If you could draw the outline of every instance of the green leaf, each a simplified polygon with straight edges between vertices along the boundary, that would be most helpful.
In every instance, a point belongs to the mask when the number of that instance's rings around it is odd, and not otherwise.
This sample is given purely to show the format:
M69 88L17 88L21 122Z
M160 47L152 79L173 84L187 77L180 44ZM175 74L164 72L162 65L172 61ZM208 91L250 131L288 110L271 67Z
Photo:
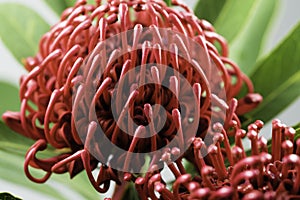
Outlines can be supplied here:
M299 38L300 32L300 22L296 27L280 45L268 56L256 65L254 72L252 73L250 77L253 82L257 92L261 94L264 98L264 100L258 108L252 112L247 115L248 119L245 123L246 124L256 119L260 119L266 122L268 121L276 115L294 101L300 94L299 90L300 86L300 72L299 68L300 64L300 58L299 54L300 50L300 42Z
M5 180L33 190L39 191L48 196L54 197L56 199L69 199L67 196L56 190L58 189L52 185L61 185L75 192L73 193L86 199L99 199L99 195L94 189L91 185L85 173L83 171L71 180L68 174L52 175L49 181L44 184L37 184L30 181L25 175L23 169L24 158L25 154L30 147L34 142L34 141L16 133L12 131L0 121L0 156L1 160L0 164L1 178ZM56 150L52 147L48 147L48 149L40 153L38 157L45 157L49 158L60 153L60 151ZM32 169L33 173L38 176L44 176L42 171ZM52 184L48 183L52 181Z
M216 20L214 24L215 27L217 32L226 38L229 43L230 43L241 30L248 20L252 17L251 12L258 0L246 0L242 1L236 0L227 0Z
M0 8L0 28L0 37L3 42L10 51L20 63L23 59L29 56L34 56L37 51L38 47L38 43L43 33L49 30L49 25L34 11L26 6L14 3L1 3Z
M53 11L59 16L61 16L62 12L67 8L69 7L73 7L75 4L77 0L44 0ZM87 0L87 3L90 4L95 4L95 0Z
M73 7L75 4L77 0L64 0L64 1L68 8L69 7ZM95 4L95 0L87 0L87 3L90 4Z
M215 0L211 1L207 0L200 0L196 8L196 13L200 15L202 9L202 13L209 16L212 15L212 20L217 33L223 36L228 41L230 49L230 58L235 61L246 74L249 74L255 64L261 50L262 45L266 36L267 30L278 5L278 1L268 0L247 0L243 1L233 0L219 1ZM214 14L209 14L214 12Z
M69 187L73 192L79 196L83 197L83 199L100 199L99 197L101 196L94 188L91 184L85 172L86 171L84 171L72 178L71 180L68 174L54 174L50 179L54 180L56 182Z
M0 193L0 199L3 200L22 200L19 198L15 197L12 195L8 193Z
M129 183L126 189L122 198L122 200L128 200L126 199L134 200L138 200L140 199L138 194L135 188L134 183Z
M198 18L207 20L208 21L213 24L217 18L226 2L226 0L199 0L196 5L194 9L194 12Z
M264 38L265 40L267 30L271 22L275 12L278 5L278 1L268 0L256 0L252 7L247 16L247 20L243 23L245 23L242 28L239 32L231 42L230 47L230 55L231 59L235 61L239 65L241 69L244 73L248 74L252 71L255 64L260 53L262 48L261 48L264 43Z
M43 184L38 184L30 181L25 175L23 170L24 156L14 154L10 152L0 151L1 160L0 164L1 178L2 179L7 181L24 187L30 189L34 191L38 191L42 193L47 196L62 200L69 200L68 195L64 194L61 190L59 192L57 188L53 186L57 185L63 188L68 188L73 194L73 196L82 197L79 199L99 199L99 195L91 185L88 179L86 173L82 172L72 179L70 179L68 174L55 174L50 177L50 180ZM33 173L39 177L44 176L42 171L32 169Z
M61 190L65 188L69 190L73 193L73 196L76 196L80 199L99 199L99 195L94 189L91 185L85 173L81 173L71 180L67 174L53 175L50 178L46 183L42 184L38 184L30 181L25 175L23 170L24 156L14 154L3 151L0 150L0 154L1 160L0 165L1 175L1 179L8 181L8 182L16 184L31 190L39 192L46 196L51 197L55 199L66 200L70 199L68 194L64 194L66 192ZM32 169L33 173L39 177L44 176L42 171ZM58 186L62 189L58 190L57 186Z
M16 133L11 130L1 121L0 122L0 151L7 151L17 155L24 155L29 147L34 143L34 141L21 135Z
M186 171L187 172L192 175L193 179L196 175L197 177L199 174L198 170L194 164L193 164L189 161L185 159L183 159L182 162L184 167Z
M75 5L76 1L77 0L63 0L67 6L67 7L71 7ZM91 3L91 1L87 1L89 2L87 3ZM93 3L94 1L95 0L92 1Z
M19 93L17 88L11 84L0 81L0 91L6 95L1 95L0 100L0 115L1 117L3 113L8 110L15 111L17 111L20 107ZM2 118L1 119L2 121Z
M48 184L37 184L30 181L25 175L23 171L23 168L24 156L14 154L3 151L0 150L0 154L1 160L0 165L1 175L1 179L5 180L12 183L22 186L26 188L41 192L42 193L46 196L51 196L57 199L63 199L67 200L68 199L64 198L62 194L60 194L53 188ZM36 173L41 176L42 176L41 172L39 171Z
M172 6L172 0L164 0L164 1L168 6Z
M4 123L5 122L0 121L0 150L14 154L24 156L27 151L31 145L33 145L35 141L17 133L9 129ZM62 150L59 150L52 147L53 146L47 146L49 147L38 155L42 158L48 158L60 154Z
M69 7L69 6L66 1L62 0L44 0L53 11L59 16L61 15L64 10L68 7Z

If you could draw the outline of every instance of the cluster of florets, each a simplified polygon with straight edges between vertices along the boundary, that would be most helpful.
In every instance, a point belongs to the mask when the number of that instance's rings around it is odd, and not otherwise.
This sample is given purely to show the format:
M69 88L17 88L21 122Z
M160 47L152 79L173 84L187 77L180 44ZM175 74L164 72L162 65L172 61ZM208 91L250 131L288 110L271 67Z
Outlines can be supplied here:
M299 194L300 177L296 172L299 167L299 148L293 144L294 130L284 126L278 121L274 121L272 147L272 154L268 154L267 141L257 135L263 124L259 121L250 125L247 132L243 131L238 116L255 108L262 99L259 94L255 94L251 81L242 73L237 65L228 58L228 48L225 39L217 34L211 24L202 19L198 19L189 8L178 1L172 1L173 5L181 9L170 8L163 1L157 0L146 1L142 0L125 1L111 0L104 4L97 0L94 5L87 4L85 0L79 0L74 6L65 10L61 16L60 22L56 24L41 38L38 55L25 59L25 66L29 73L21 78L20 92L21 106L20 112L6 112L2 117L9 127L19 133L37 141L26 153L25 172L30 180L41 183L46 181L52 173L62 173L69 172L72 177L84 170L97 191L104 193L109 189L111 181L115 181L119 186L133 181L141 199L185 199L206 198L215 199L232 197L237 198L273 198L288 194L293 195ZM127 151L138 153L160 149L173 140L180 144L180 138L187 135L183 132L177 137L177 131L189 125L187 120L182 120L183 116L187 117L190 111L179 106L176 97L184 94L184 89L177 87L183 78L191 85L196 97L196 102L200 115L195 120L199 122L195 136L187 139L193 143L186 152L181 152L177 147L167 148L155 159L149 161L148 173L138 175L113 169L109 163L101 163L87 148L95 132L95 124L99 124L107 137L114 144ZM126 130L120 128L113 117L111 101L114 97L114 88L128 71L151 62L151 73L147 74L141 70L135 76L129 77L126 83L130 91L130 95L120 96L116 99L117 113L128 112L138 126L135 135L127 135L127 131L133 127L129 122ZM148 139L136 137L143 130L141 127L153 121L159 124L161 119L152 108L154 104L161 104L166 110L166 122L161 130ZM84 96L85 91L74 86L83 81L84 74L90 78L87 80L96 84L96 91L91 104L77 101L80 96ZM176 178L172 190L168 189L160 173L165 162ZM48 144L63 151L59 155L46 159L37 158L37 153L46 149ZM158 85L165 75L165 71L160 68L161 65L171 67L175 73L170 79L171 90ZM103 43L116 35L132 29L132 38L122 38L107 45L106 52L101 56ZM252 150L248 158L240 140L246 135L251 140ZM183 158L189 161L197 170L197 175L189 175L182 163ZM46 175L41 178L32 177L28 166L46 171ZM168 45L158 29L162 28L174 31L173 37L168 39ZM96 142L95 151L97 155L109 156L109 151ZM99 63L107 63L100 78L92 73ZM110 161L128 164L129 160L123 155L117 155ZM183 38L191 38L201 49L201 53L193 51L193 45ZM137 88L137 83L145 81L142 76L156 83ZM240 92L244 84L248 90L242 99L234 99ZM96 110L96 119L88 118L86 113L92 109ZM209 135L213 144L206 146L202 139ZM218 110L224 110L225 114L212 109L212 102L217 103ZM222 100L219 93L214 93L215 89L222 91L227 100ZM97 178L91 173L95 168L100 168ZM235 147L230 146L229 137L235 138ZM148 161L136 157L135 162L143 164ZM157 35L149 37L149 33L143 28L148 28ZM171 157L181 155L174 163ZM128 120L121 115L120 122ZM221 119L222 124L211 119ZM125 53L120 51L119 47L126 49ZM126 102L124 107L120 106L122 102Z

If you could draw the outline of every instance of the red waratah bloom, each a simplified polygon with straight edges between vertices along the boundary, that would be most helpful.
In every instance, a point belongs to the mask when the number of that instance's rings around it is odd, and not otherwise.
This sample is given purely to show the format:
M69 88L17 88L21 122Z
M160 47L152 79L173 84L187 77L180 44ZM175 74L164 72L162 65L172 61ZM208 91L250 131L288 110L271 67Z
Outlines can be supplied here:
M3 116L4 121L12 130L37 141L27 152L24 166L27 177L33 181L43 183L54 173L62 173L69 172L72 177L85 169L91 182L97 191L106 192L109 188L111 179L121 186L125 181L134 181L142 199L149 197L154 198L154 189L159 192L164 199L184 197L189 194L196 195L192 192L203 186L207 187L200 192L209 192L219 189L230 174L220 161L224 160L220 147L220 141L224 141L227 157L231 166L246 156L239 140L242 133L238 116L252 110L262 100L260 95L254 93L252 83L228 57L228 48L225 39L217 34L211 24L195 16L189 8L178 1L172 1L173 5L180 9L169 8L162 0L135 0L131 1L111 0L102 5L100 1L96 1L95 5L89 5L83 0L79 0L74 7L66 9L62 14L60 22L55 25L41 38L38 55L26 59L25 66L29 73L21 78L20 94L21 104L20 112L6 112ZM194 143L186 153L180 152L181 148L166 149L162 155L150 161L149 172L143 177L132 173L119 171L107 163L99 163L98 156L108 156L112 153L96 141L93 154L89 152L98 122L106 136L114 144L127 151L138 153L153 151L162 148L174 139L180 147L181 137ZM126 108L133 120L139 127L134 130L135 135L126 135L131 123L126 126L127 130L120 129L113 117L111 101L114 97L114 88L126 72L148 63L153 63L150 76L141 70L137 75L129 78L127 82L130 92L129 96L116 97L117 113L122 112ZM183 131L177 136L177 131L189 126L187 115L191 111L180 106L176 99L177 94L184 94L184 89L177 87L183 79L187 80L196 95L196 103L201 115L195 121L199 122L195 137L185 138L190 134ZM166 110L166 122L158 133L146 139L135 136L144 132L144 126L153 121L162 119L151 109L154 104L161 104ZM187 187L190 180L189 175L182 177L185 172L181 158L186 158L198 167L200 174L210 174L210 178L204 177L196 182L192 189ZM174 185L174 195L167 191L158 173L164 160L178 179ZM152 83L136 89L136 82L142 82L143 75L157 83L165 76L159 65L171 67L175 73L170 79L170 89ZM96 83L96 91L91 104L77 100L86 92L80 87L75 87L85 75L89 76L86 83ZM201 139L214 132L219 132L210 139L216 143L205 150L210 157L205 161L198 157ZM63 154L47 159L36 158L37 152L45 150L48 144L58 149L64 149ZM114 155L113 161L131 167L129 158L124 155ZM44 178L35 178L30 173L29 166L46 171ZM94 76L93 71L103 60L107 64L101 77ZM117 34L132 30L132 37L109 41ZM168 43L159 30L161 28L173 31L173 37ZM240 91L244 83L249 92L238 101L234 98ZM236 136L236 147L231 151L227 136ZM212 118L223 119L223 126L219 124L209 129ZM97 115L97 119L90 120L85 113L94 108ZM101 46L105 40L107 46L106 59L100 56ZM189 40L184 38L189 38L200 47L202 52L195 52ZM157 33L156 37L148 37L147 32L143 32L146 27ZM217 104L218 109L225 109L226 115L212 109L212 102ZM100 165L100 170L96 180L91 172ZM234 187L225 187L221 189L230 192L241 183L237 181ZM261 176L261 171L249 170L253 177ZM263 145L264 143L253 136L253 145ZM141 166L147 161L137 157L134 161ZM214 93L215 89L224 90L225 97L218 93ZM183 154L173 163L171 157ZM139 38L148 38L143 43L139 43ZM119 47L127 51L122 55ZM219 42L220 50L214 44ZM127 103L122 109L121 102ZM181 191L181 183L186 188ZM99 53L95 58L90 55ZM128 120L121 117L122 122Z

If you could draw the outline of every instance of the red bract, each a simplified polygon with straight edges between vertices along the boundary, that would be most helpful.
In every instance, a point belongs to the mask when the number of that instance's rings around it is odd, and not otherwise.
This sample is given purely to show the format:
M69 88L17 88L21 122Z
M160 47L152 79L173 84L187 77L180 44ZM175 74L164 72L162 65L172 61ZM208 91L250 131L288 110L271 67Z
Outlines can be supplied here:
M182 12L166 6L165 2L157 0L145 1L141 0L131 1L122 1L112 0L104 4L96 0L96 5L89 5L83 0L79 0L74 7L68 9L63 12L60 22L55 25L41 39L38 54L34 57L26 59L25 66L29 74L21 78L20 94L21 104L20 112L7 112L3 115L3 119L10 128L19 133L37 141L26 153L25 170L27 177L33 181L41 183L46 181L52 173L62 173L69 172L72 177L85 169L91 182L97 191L106 192L109 188L111 179L120 185L129 180L135 181L137 189L142 196L155 198L153 188L161 193L164 198L182 196L178 189L181 184L186 183L187 177L182 177L185 171L180 158L174 164L170 156L182 154L177 148L166 150L162 158L178 178L174 185L174 194L166 190L163 182L159 182L161 176L154 174L160 160L151 160L150 172L146 174L146 178L138 177L130 173L123 173L112 168L106 163L100 163L100 171L95 181L92 172L98 166L99 162L88 150L90 135L95 134L95 121L88 121L89 125L75 126L74 110L80 114L96 107L97 121L111 142L130 152L137 152L154 151L168 144L171 140L183 137L187 134L183 132L181 136L176 136L176 131L189 124L179 122L184 113L171 92L159 86L147 86L136 89L131 82L132 94L124 101L129 103L131 115L140 128L135 130L136 134L140 134L143 130L142 125L154 120L151 105L159 103L167 109L167 119L166 124L162 130L148 140L141 140L134 136L127 136L125 132L119 129L112 116L110 101L112 97L114 87L122 75L132 68L148 63L154 63L169 66L181 74L192 86L198 98L197 102L200 110L199 125L194 145L200 145L201 138L212 132L209 127L213 113L211 107L212 99L216 100L221 108L227 111L226 116L216 116L225 118L224 126L217 124L214 128L220 132L212 138L221 142L224 138L225 149L231 165L241 156L245 156L238 141L236 150L231 153L229 144L226 135L239 137L240 123L238 116L243 114L255 108L262 99L260 95L254 93L252 83L228 57L228 48L225 39L214 32L214 28L207 21L199 19L183 4L173 0L173 5L181 9ZM209 69L212 62L216 67L217 71L210 71L209 75L221 78L221 82L193 69L192 65L181 57L177 51L191 58L200 52L188 51L190 47L188 42L179 37L170 44L171 52L160 49L165 40L159 36L140 45L140 49L120 56L117 49L111 48L108 60L115 60L106 66L104 74L98 80L88 79L92 82L96 81L98 85L94 105L82 105L72 98L74 85L82 80L80 74L92 69L97 65L89 63L89 56L96 51L100 43L122 32L133 30L135 34L129 40L136 40L143 27L148 27L155 31L161 28L166 28L193 40L203 49L201 63L194 62L201 70ZM225 166L218 162L224 160L218 141L214 146L208 147L209 157L209 163L215 168L205 167L205 162L198 157L198 148L191 148L183 156L191 161L205 173L222 181L229 176ZM57 149L62 149L63 154L47 159L40 159L36 157L37 152L47 149L47 143ZM218 95L211 92L216 86L224 90L227 98L226 102L218 101ZM45 171L46 175L42 178L35 178L30 173L29 166ZM248 92L245 97L237 101L234 97L239 93L243 84L247 86ZM158 80L163 75L158 66L152 68L151 78ZM221 186L213 182L205 175L204 185L210 189ZM172 91L181 92L176 83L180 82L180 78L174 76L170 81L173 86ZM115 161L127 165L130 160L119 154ZM107 151L98 144L95 151L99 154L105 155ZM87 141L82 141L79 133L84 133ZM142 164L146 161L138 158L134 161ZM229 192L233 189L225 187L221 190ZM136 75L133 80L138 82L140 76ZM220 51L216 48L215 43L219 43ZM237 157L233 152L242 152ZM113 47L121 41L114 41ZM258 144L254 137L253 144ZM149 191L142 195L143 190ZM126 49L134 48L128 45ZM161 92L159 97L156 92ZM80 118L84 121L89 119ZM78 93L83 92L78 89Z

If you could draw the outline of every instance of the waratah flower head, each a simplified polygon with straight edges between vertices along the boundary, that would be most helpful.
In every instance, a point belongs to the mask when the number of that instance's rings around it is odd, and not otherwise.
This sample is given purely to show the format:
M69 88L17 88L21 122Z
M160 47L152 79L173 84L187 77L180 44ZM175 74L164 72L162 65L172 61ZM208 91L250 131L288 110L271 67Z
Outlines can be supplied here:
M176 8L168 7L162 0L137 0L129 1L111 0L103 4L97 0L93 6L83 0L79 0L74 7L68 8L62 13L60 22L54 25L41 39L37 56L25 59L25 66L29 73L21 78L20 88L21 112L6 112L2 117L10 128L25 136L37 141L28 151L25 160L25 172L29 179L41 183L46 181L52 173L62 173L69 172L72 178L84 169L97 192L107 192L111 180L122 185L124 180L135 181L141 180L133 172L137 172L148 163L147 175L161 169L164 162L173 166L172 161L176 161L179 169L184 172L181 162L182 156L198 166L201 162L194 154L195 149L187 144L196 142L192 138L208 138L216 145L210 149L218 148L218 140L225 139L226 149L231 148L223 135L218 133L219 138L210 133L220 129L221 125L210 126L218 122L223 124L222 130L230 135L236 134L241 126L238 116L252 110L261 101L261 97L254 93L252 83L228 57L228 49L225 39L216 33L210 23L202 19L198 19L188 7L178 1L171 1ZM46 159L37 158L37 152L45 150L48 144L64 151L59 155ZM29 166L46 171L44 178L35 178L30 174ZM106 139L126 153L117 153L102 144ZM238 101L234 98L245 84L249 92ZM162 149L161 154L150 155L150 161L138 155L147 152L151 152ZM100 166L99 174L95 180L92 171ZM223 179L226 175L224 167L220 166L221 174L217 174ZM196 124L194 135L186 130ZM228 155L231 165L236 157ZM160 114L160 106L164 108L166 114ZM98 136L99 127L105 135ZM113 162L125 168L113 167ZM223 157L217 152L211 156ZM215 159L209 159L210 163L214 164ZM118 88L128 89L126 93ZM119 115L115 121L114 114ZM147 137L146 132L152 135Z

